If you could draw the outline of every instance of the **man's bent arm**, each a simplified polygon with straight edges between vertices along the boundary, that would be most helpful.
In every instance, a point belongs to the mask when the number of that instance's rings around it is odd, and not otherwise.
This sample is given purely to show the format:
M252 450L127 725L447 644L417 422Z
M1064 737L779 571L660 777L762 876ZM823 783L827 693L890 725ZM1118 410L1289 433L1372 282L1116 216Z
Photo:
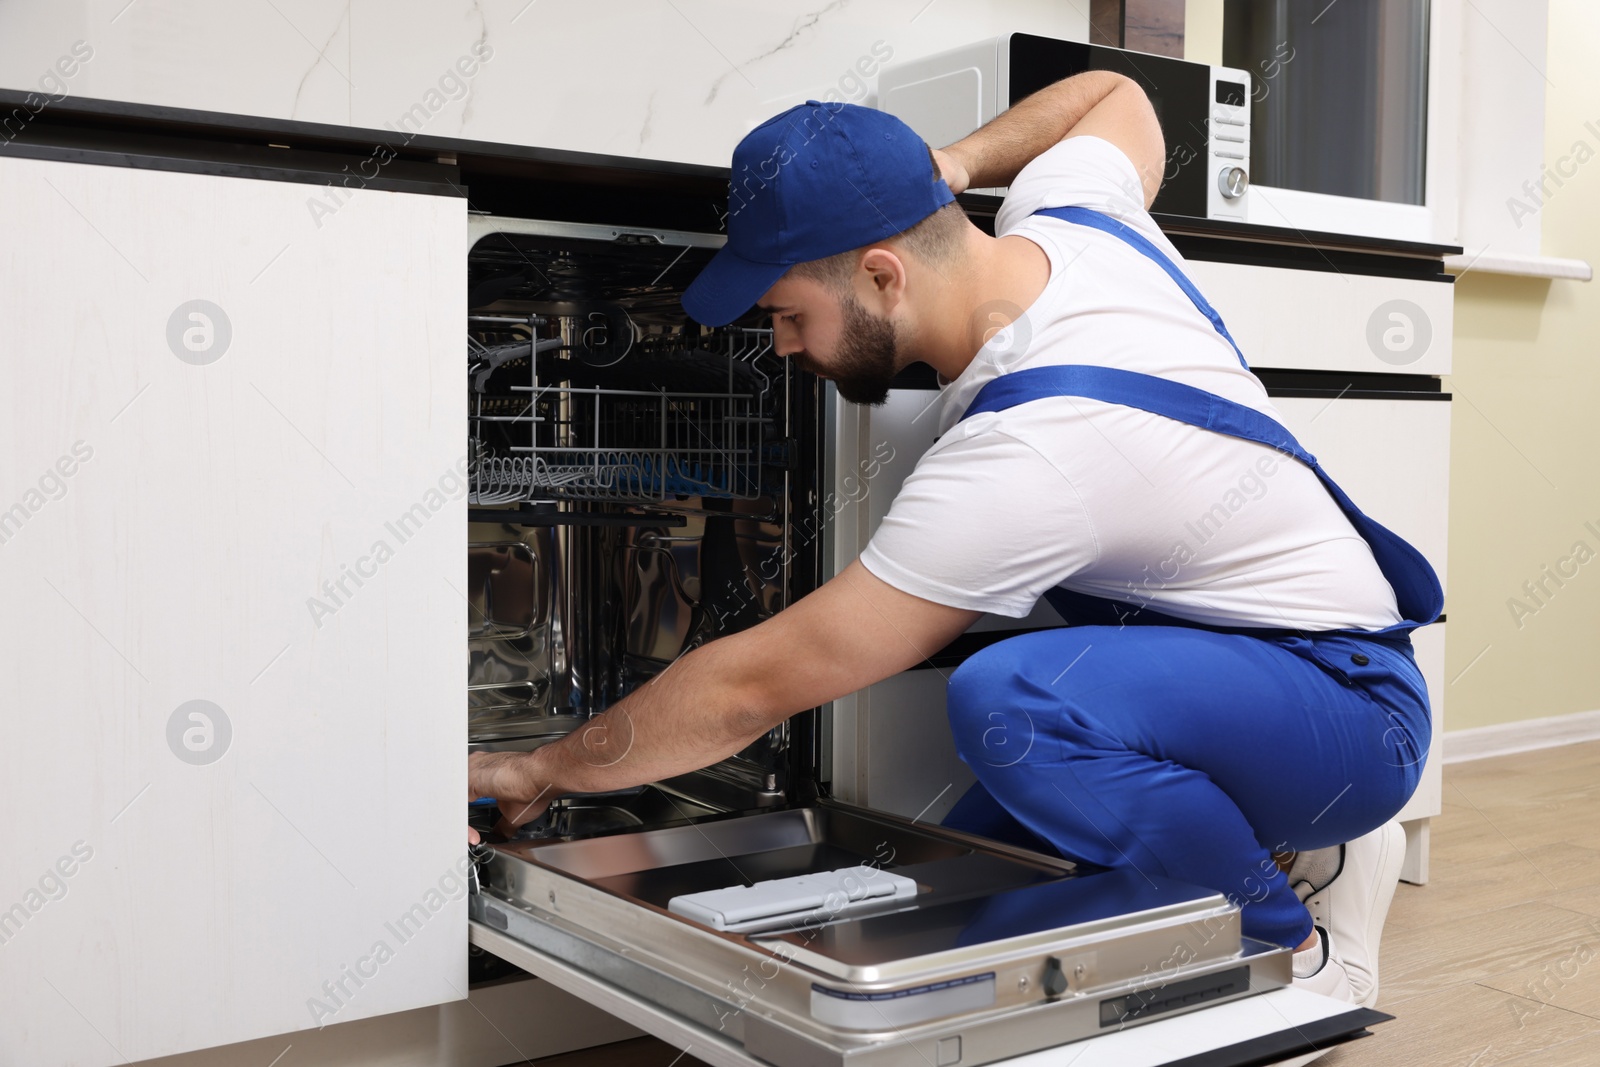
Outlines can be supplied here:
M1161 183L1165 162L1165 147L1160 124L1143 89L1130 78L1108 71L1088 71L1060 81L1028 96L967 137L942 150L966 169L966 187L980 188L1009 186L1026 164L1069 136L1092 135L1112 142L1130 158L1142 181L1146 209L1153 202Z
M690 651L631 695L564 739L529 753L475 755L469 767L473 794L499 797L503 814L513 823L526 821L557 796L567 792L600 792L648 783L702 768L736 753L793 714L851 693L918 663L963 633L980 613L932 603L890 587L856 562L817 591L757 626Z

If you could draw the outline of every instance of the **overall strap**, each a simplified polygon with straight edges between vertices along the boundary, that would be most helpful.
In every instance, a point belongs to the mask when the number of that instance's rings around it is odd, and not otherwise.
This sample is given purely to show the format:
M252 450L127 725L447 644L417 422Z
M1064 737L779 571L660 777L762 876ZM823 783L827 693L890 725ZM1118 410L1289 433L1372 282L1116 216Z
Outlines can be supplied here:
M1311 469L1373 551L1378 566L1394 590L1404 622L1378 633L1403 633L1436 620L1442 608L1443 594L1433 567L1413 546L1363 513L1284 426L1259 411L1183 383L1119 368L1076 364L1026 368L993 378L982 387L961 419L982 413L995 412L1049 397L1076 396L1142 410L1194 426L1265 445L1298 460Z
M1106 214L1082 207L1071 206L1067 207L1041 209L1033 213L1096 229L1121 239L1162 268L1235 351L1242 366L1249 367L1240 349L1227 329L1220 315L1169 257L1139 232Z
M1198 427L1264 444L1316 468L1318 464L1285 427L1262 412L1195 387L1169 379L1113 367L1082 364L1069 364L1026 368L993 378L983 386L962 416L962 421L979 413L1001 411L1029 401L1058 396L1077 396L1140 409Z
M1075 396L1138 409L1218 433L1258 443L1297 459L1313 471L1347 515L1360 515L1359 509L1285 426L1260 411L1193 386L1152 375L1099 365L1070 364L1026 368L999 376L984 384L958 422L983 412L996 412L1047 397Z

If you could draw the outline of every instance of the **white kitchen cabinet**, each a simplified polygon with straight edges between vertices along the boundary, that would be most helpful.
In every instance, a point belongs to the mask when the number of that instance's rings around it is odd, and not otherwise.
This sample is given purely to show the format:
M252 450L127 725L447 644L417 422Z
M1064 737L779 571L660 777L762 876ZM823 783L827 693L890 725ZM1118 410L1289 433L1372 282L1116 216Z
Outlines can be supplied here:
M543 979L528 977L470 987L467 998L428 1007L141 1062L137 1067L269 1067L280 1057L277 1067L500 1067L639 1036L641 1032L596 1006Z
M0 592L0 682L7 735L0 757L5 873L0 882L0 1062L40 1067L121 1063L461 999L467 994L466 888L462 875L465 722L465 401L460 379L466 204L457 196L351 189L333 214L312 213L321 185L0 156L0 200L8 211L0 305Z
M1420 885L1429 881L1429 848L1431 819L1442 812L1442 774L1446 703L1445 646L1448 623L1440 622L1417 630L1413 636L1414 654L1428 688L1432 718L1432 735L1426 765L1417 789L1398 816L1407 835L1407 852L1401 880Z

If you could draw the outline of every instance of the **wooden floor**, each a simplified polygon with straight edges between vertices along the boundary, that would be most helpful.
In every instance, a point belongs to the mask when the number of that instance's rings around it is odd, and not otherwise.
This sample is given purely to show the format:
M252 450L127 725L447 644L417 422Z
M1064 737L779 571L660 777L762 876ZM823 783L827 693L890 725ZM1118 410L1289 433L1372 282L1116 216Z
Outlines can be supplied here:
M1383 939L1379 1008L1397 1018L1374 1029L1373 1036L1334 1050L1318 1061L1318 1067L1384 1067L1415 1064L1460 1067L1589 1067L1600 1064L1600 741L1445 767L1443 815L1434 821L1430 885L1399 887ZM540 1061L538 1067L698 1067L700 1061L654 1039L638 1039Z
M1379 1009L1397 1016L1370 1037L1322 1058L1318 1067L1361 1067L1394 1064L1445 1064L1460 1067L1588 1067L1600 1063L1600 744L1596 742L1444 767L1443 816L1434 822L1430 883L1422 888L1401 884L1386 925L1381 961Z

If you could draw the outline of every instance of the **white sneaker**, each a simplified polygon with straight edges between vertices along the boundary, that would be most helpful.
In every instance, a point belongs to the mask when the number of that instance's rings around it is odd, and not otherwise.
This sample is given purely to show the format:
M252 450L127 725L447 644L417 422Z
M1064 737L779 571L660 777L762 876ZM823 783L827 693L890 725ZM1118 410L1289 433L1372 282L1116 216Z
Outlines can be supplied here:
M1395 892L1405 853L1405 831L1393 821L1343 846L1299 854L1288 872L1289 881L1309 910L1316 925L1326 929L1350 982L1353 1003L1371 1008L1377 1000L1379 946L1383 925Z
M1310 948L1293 954L1293 987L1303 989L1339 1000L1354 1003L1354 992L1347 970L1334 950L1327 930L1318 925L1313 931L1318 935L1318 943Z

